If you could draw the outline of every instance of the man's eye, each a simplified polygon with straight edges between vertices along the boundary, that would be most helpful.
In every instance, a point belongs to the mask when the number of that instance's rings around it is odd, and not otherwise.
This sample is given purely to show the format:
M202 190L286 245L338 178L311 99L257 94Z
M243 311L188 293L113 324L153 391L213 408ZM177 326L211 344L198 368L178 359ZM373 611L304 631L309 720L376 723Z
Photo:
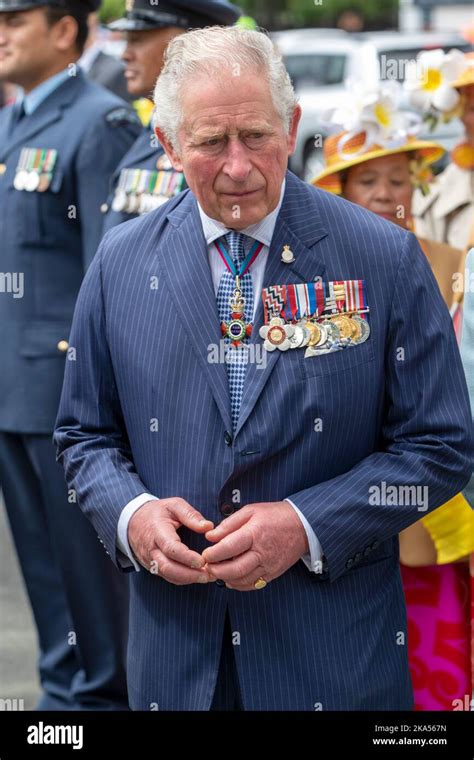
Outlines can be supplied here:
M211 147L217 146L221 141L221 138L211 138L210 140L206 140L203 144L203 145Z

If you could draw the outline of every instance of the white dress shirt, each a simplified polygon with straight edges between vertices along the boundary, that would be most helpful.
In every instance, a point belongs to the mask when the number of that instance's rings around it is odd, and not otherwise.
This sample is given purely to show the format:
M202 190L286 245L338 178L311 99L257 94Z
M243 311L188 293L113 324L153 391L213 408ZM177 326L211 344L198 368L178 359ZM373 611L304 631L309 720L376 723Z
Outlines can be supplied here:
M272 212L259 222L241 230L243 234L264 244L262 250L249 269L252 276L254 299L254 317L257 308L262 288L265 268L277 218L282 204L285 190L285 180L282 186L279 204ZM199 212L208 249L208 257L216 298L221 277L226 268L224 263L213 244L216 240L231 231L220 222L208 217L198 203ZM128 524L133 514L148 501L160 498L145 492L137 496L124 507L119 519L117 534L117 547L124 557L120 557L121 564L125 567L132 563L136 571L141 569L133 554L128 541ZM322 550L319 542L312 528L302 513L289 499L285 499L295 510L302 523L308 538L310 552L301 558L309 569L314 572L320 573L322 568Z

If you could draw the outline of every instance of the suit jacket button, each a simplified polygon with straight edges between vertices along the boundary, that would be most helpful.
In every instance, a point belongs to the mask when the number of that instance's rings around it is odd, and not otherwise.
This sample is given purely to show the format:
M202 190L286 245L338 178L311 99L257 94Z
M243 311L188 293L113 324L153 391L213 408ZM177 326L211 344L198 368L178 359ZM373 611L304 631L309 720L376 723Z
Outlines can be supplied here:
M354 556L354 561L357 563L361 560L362 556L363 555L359 552L357 552Z
M377 540L376 540L370 545L371 550L375 550L379 545L380 542Z
M231 446L232 444L232 438L231 434L227 431L226 430L224 437L225 444L228 446Z
M354 564L354 560L353 558L349 558L346 563L345 567L347 568L345 569L350 569Z
M62 352L66 352L69 346L69 345L68 341L64 340L60 340L57 344L57 349Z
M227 503L223 503L220 507L220 511L223 516L227 517L233 514L234 510L233 506L231 504Z
M221 579L217 579L215 583L216 583L216 585L221 587L224 586L225 586L225 582Z
M363 556L366 557L372 552L370 545L363 550Z

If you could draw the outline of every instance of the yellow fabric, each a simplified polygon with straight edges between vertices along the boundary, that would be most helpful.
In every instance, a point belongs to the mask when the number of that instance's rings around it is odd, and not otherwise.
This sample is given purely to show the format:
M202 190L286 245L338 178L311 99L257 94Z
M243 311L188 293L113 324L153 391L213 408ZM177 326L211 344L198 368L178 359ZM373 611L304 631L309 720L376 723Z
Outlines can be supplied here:
M474 511L460 492L454 497L436 510L422 518L422 522L434 542L437 552L437 564L441 565L456 561L474 552Z
M144 127L148 127L150 123L154 108L154 103L149 99L144 97L134 101L133 106L141 121Z

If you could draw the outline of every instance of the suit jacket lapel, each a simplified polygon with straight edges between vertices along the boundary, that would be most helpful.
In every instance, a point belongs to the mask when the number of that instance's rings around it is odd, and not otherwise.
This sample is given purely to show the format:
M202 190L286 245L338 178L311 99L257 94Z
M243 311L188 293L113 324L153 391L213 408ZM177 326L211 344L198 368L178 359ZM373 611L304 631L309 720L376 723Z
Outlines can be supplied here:
M310 190L303 194L295 176L288 172L286 190L281 210L277 219L263 279L263 287L278 284L301 283L313 281L319 277L324 277L325 265L312 248L318 242L328 235L320 217L314 212L314 197L309 204L308 194ZM282 354L278 349L273 352L265 352L266 367L262 367L258 360L264 351L262 345L260 353L254 349L250 352L254 359L248 365L238 423L235 434L239 433L252 411L270 376L272 371ZM263 302L260 297L255 317L250 344L263 344L259 334L260 327L264 324ZM285 245L289 245L294 255L294 263L286 264L280 260Z
M220 360L220 349L222 337L216 299L201 220L194 196L190 192L182 203L168 215L168 219L175 229L167 249L167 256L163 267L174 303L198 360L208 380L212 393L228 431L232 431L227 371L225 363ZM219 361L212 361L211 351L218 352Z
M4 160L19 146L26 146L34 137L48 126L61 118L63 108L68 105L77 93L77 88L83 84L83 74L79 71L75 76L70 78L63 83L46 98L30 116L24 116L17 126L13 128L13 132L7 137L6 141L0 148L0 159Z

